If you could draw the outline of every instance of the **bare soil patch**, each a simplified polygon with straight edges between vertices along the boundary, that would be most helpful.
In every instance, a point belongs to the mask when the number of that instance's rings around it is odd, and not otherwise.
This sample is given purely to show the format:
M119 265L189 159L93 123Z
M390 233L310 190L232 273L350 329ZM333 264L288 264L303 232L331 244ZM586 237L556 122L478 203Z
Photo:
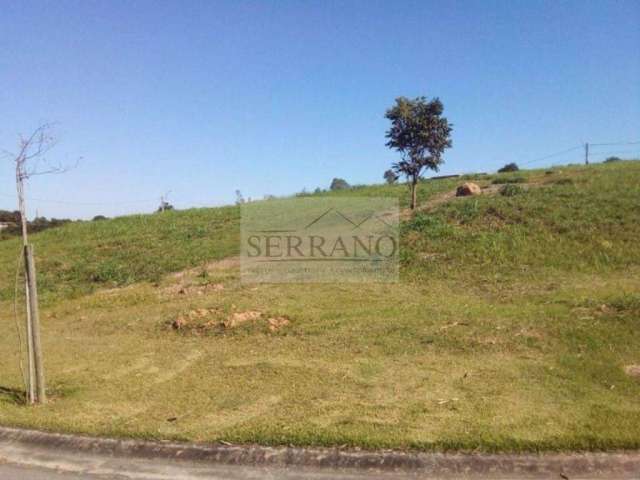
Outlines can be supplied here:
M214 308L198 308L179 315L171 322L171 327L175 330L191 331L195 333L203 333L207 331L227 331L235 329L241 326L259 322L265 325L269 332L275 332L290 324L290 318L283 316L271 316L256 310L251 310L236 312L226 315L221 310Z

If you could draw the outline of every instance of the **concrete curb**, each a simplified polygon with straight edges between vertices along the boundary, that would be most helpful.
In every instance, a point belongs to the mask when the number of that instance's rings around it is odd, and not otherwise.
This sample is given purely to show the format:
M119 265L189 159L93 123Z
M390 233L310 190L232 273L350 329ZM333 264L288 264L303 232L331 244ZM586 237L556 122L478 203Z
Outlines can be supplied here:
M527 477L561 478L561 474L571 478L640 478L640 451L604 453L595 452L575 453L521 454L440 453L403 452L390 450L372 451L349 450L336 448L314 448L270 447L251 445L196 444L115 439L51 433L23 429L0 427L0 443L74 453L81 453L115 457L172 460L263 467L306 467L311 468L387 472L402 472L442 477Z

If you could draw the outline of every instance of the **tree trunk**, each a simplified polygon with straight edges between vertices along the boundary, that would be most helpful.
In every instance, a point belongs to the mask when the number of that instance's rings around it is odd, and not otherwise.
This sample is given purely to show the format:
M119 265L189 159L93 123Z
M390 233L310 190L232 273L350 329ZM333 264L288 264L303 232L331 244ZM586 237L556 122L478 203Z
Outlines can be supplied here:
M411 202L410 206L411 210L414 210L416 206L417 200L416 201L417 193L417 178L413 177L411 181Z

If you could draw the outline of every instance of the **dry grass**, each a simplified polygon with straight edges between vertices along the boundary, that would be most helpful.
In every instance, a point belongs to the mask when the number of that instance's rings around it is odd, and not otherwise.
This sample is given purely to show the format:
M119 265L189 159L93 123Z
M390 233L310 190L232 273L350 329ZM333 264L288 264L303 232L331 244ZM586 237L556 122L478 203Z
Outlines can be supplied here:
M15 330L9 301L0 302L0 325L5 333L0 345L0 424L93 434L202 441L433 449L536 450L640 448L640 381L627 373L629 365L640 365L640 254L631 248L638 232L639 170L636 164L562 170L563 174L523 173L537 187L513 197L487 196L435 204L429 218L420 213L404 223L402 283L387 285L248 285L240 283L234 248L233 211L176 213L152 220L155 230L134 230L147 222L134 218L77 227L80 256L90 263L76 265L59 233L45 232L36 241L50 256L40 269L49 269L44 279L63 281L56 289L44 283L43 334L51 403L31 408L22 405ZM95 239L115 229L150 246L152 252L127 251L115 236L91 251ZM198 235L187 235L179 225L197 225L205 219L215 220ZM230 328L223 322L247 311L261 314ZM109 281L83 285L90 272L102 272ZM172 328L178 317L187 318L189 328ZM452 190L453 182L434 188L433 195ZM0 257L11 258L9 245L0 247ZM287 319L272 330L269 319ZM556 177L571 178L572 184L558 184ZM7 288L13 272L1 273ZM132 277L122 273L130 261ZM179 253L168 250L178 240ZM213 231L221 243L207 237Z
M199 272L168 277L159 285L143 284L116 291L101 292L45 309L43 325L52 402L44 407L26 408L8 393L0 396L0 423L104 435L213 441L339 445L344 444L369 447L519 449L639 447L640 413L637 402L640 384L624 373L624 366L637 361L637 319L566 302L565 298L606 298L614 292L640 292L640 276L609 275L605 278L578 275L546 295L539 295L554 284L545 282L505 303L495 297L461 292L440 281L430 285L360 286L245 286L239 282L236 269L212 269L205 282L224 285L224 291L167 294L172 285L192 286L204 284ZM219 312L222 319L236 312L258 311L290 318L290 323L273 332L262 321L247 321L234 328L172 329L169 323L179 316L198 309ZM1 345L3 388L19 389L13 334ZM9 326L10 318L3 313L0 322ZM622 336L627 341L611 343Z

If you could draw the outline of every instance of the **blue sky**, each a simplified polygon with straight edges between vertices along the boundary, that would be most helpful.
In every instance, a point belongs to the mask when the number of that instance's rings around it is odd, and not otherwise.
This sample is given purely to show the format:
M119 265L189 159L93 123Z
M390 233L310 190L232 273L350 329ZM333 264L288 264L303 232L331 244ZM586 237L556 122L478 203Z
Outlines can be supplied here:
M18 133L27 133L43 121L56 122L60 143L49 157L53 162L71 163L83 156L78 167L64 175L35 178L28 187L30 214L78 218L152 211L162 193L171 189L170 201L180 208L231 203L236 189L253 198L327 186L335 175L354 183L376 183L398 155L384 147L385 111L398 95L438 97L444 102L446 115L454 125L453 148L446 152L443 173L491 171L510 161L523 163L581 143L640 140L640 3L636 1L507 2L312 1L208 2L182 1L56 1L46 2L3 2L0 23L0 148L12 149ZM15 209L12 166L6 161L0 163L0 209ZM582 152L578 150L534 165L581 161ZM595 150L601 160L608 151L640 150L639 145Z

